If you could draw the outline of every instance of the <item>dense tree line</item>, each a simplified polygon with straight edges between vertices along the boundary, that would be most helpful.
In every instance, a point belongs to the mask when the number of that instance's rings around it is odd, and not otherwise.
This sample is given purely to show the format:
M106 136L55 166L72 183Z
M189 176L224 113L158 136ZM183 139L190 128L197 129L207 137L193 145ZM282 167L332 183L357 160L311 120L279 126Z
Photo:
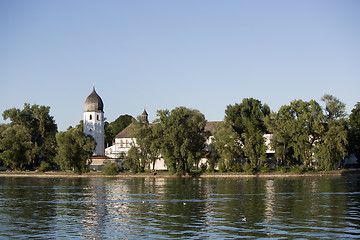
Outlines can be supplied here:
M220 171L251 171L265 169L269 169L268 160L270 156L277 161L275 167L279 169L294 168L300 166L304 169L331 170L336 169L343 163L345 157L354 152L359 160L360 104L357 104L347 119L345 112L345 105L338 99L330 95L324 95L321 100L326 104L324 108L315 100L306 101L300 100L295 100L281 107L278 112L271 111L267 105L256 99L246 97L240 104L228 105L225 111L224 121L216 124L213 137L203 129L206 123L204 116L199 111L180 107L173 110L162 110L157 113L158 117L152 126L142 123L140 118L136 123L137 129L136 134L137 146L131 149L129 166L134 166L133 171L142 171L147 163L153 164L159 156L163 157L170 171L179 173L190 172L204 154L204 143L211 136L211 155L208 168L212 171L217 164ZM266 154L267 148L264 137L267 132L272 135L270 147L275 151L274 157Z
M32 105L25 103L23 109L12 108L4 111L3 116L4 120L10 119L11 124L0 124L0 165L3 165L14 170L38 170L43 171L60 169L66 171L71 171L80 173L87 171L86 165L95 148L96 143L91 136L86 136L83 132L83 125L82 120L75 128L69 127L67 131L61 132L57 132L57 126L52 116L50 116L50 107L46 106ZM131 123L132 116L127 115L123 115L113 122L107 123L105 137L109 139L114 137L116 132L121 130Z
M158 110L156 119L152 125L140 117L137 121L128 115L122 115L113 122L106 124L105 139L110 144L117 133L133 122L136 130L135 135L138 144L129 151L127 158L124 162L125 166L134 172L143 171L148 164L153 168L157 158L163 157L171 173L190 173L205 154L206 141L212 142L207 150L211 150L208 169L213 170L217 165L220 171L250 171L269 168L264 135L268 133L272 134L271 147L275 152L273 157L276 161L276 168L291 168L295 166L306 168L324 170L332 170L338 168L343 162L345 157L352 153L360 160L360 103L356 104L348 117L345 112L345 105L338 99L330 95L324 95L321 100L325 103L323 108L316 100L307 101L299 100L294 100L287 105L282 106L277 112L271 111L267 105L256 99L250 98L243 99L241 103L226 106L224 121L216 125L213 134L205 131L206 120L204 115L197 110L180 107L170 110ZM0 125L0 163L15 170L34 169L40 170L59 169L80 172L86 171L85 166L95 147L94 138L84 135L81 124L64 132L57 132L57 126L53 118L49 113L51 107L26 104L22 110L14 108L3 111L3 119L9 119L12 123Z

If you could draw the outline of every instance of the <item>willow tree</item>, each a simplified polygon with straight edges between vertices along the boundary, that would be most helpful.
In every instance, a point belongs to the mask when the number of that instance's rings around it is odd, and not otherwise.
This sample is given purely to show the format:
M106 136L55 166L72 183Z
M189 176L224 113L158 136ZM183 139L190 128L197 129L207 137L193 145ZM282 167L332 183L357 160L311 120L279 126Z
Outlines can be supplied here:
M219 169L222 171L226 171L231 169L234 164L235 164L237 159L243 156L242 145L240 135L234 130L232 126L229 125L224 122L220 122L215 125L214 134L213 153L211 154L216 154L218 158Z
M267 126L269 131L273 134L270 144L273 150L275 148L275 158L277 159L278 165L284 165L282 164L291 165L293 160L291 144L293 143L293 136L295 132L295 119L289 105L283 105L277 113L273 112L264 120Z
M348 130L346 117L345 110L345 104L338 99L331 95L326 94L322 97L322 101L324 101L326 106L325 109L325 117L326 121L324 125L325 126L325 130L322 137L321 137L318 149L319 167L326 170L332 170L337 168L347 155L348 135Z
M264 161L266 157L266 150L265 141L263 137L266 130L264 122L264 118L270 113L270 109L267 104L262 105L261 101L251 98L244 98L241 104L229 105L225 111L225 122L233 127L233 128L241 137L241 141L243 144L243 148L245 155L249 160L251 165L254 167L260 165L261 161Z
M156 124L159 124L161 139L161 153L171 173L189 173L195 163L197 164L204 153L206 134L204 130L206 122L204 115L197 110L190 109L183 107L177 107L170 112L169 110L159 110L157 114L159 118L155 120Z
M355 153L358 160L358 163L360 163L360 102L358 102L352 110L350 115L349 118L350 132L349 136L350 134L349 140L350 138L350 150L354 153Z
M315 100L311 100L307 102L300 100L295 100L290 103L292 113L295 120L294 125L294 130L292 146L294 150L294 154L297 159L301 161L307 166L312 167L313 163L316 159L317 146L321 140L321 138L325 130L324 126L324 122L325 118L321 107Z

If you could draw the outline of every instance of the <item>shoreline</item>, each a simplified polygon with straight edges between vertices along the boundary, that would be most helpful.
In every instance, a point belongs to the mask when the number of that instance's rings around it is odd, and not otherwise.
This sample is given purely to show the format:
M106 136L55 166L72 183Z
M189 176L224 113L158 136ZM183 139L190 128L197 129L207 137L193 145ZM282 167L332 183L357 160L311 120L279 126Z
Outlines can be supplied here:
M340 170L329 172L309 172L300 174L296 173L281 173L277 172L263 173L250 174L244 173L206 173L190 175L172 175L168 173L164 172L159 172L155 175L152 173L140 173L136 174L128 173L122 173L115 175L105 175L101 173L87 173L81 174L58 172L47 172L43 173L35 172L0 172L0 177L25 177L48 178L65 178L63 177L72 178L193 178L256 178L254 177L263 178L267 178L308 177L338 176L360 175L360 169L349 169L345 170Z

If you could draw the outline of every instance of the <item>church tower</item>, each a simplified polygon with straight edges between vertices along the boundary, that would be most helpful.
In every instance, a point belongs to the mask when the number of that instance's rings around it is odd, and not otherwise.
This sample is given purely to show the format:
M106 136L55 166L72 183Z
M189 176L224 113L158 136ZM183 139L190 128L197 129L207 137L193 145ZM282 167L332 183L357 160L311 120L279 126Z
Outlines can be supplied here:
M148 117L148 112L147 114L145 107L144 110L141 116L141 122L144 124L149 124Z
M95 150L94 155L100 156L104 156L104 121L103 102L99 95L95 92L95 87L93 87L93 91L91 93L87 98L84 105L84 110L83 119L84 125L83 130L86 135L92 135L96 142L96 146Z

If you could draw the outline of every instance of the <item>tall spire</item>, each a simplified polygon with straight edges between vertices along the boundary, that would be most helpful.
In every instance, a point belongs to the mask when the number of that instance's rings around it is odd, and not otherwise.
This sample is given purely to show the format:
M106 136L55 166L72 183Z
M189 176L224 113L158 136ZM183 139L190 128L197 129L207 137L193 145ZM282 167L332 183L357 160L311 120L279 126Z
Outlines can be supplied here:
M146 124L150 123L148 121L148 112L147 114L146 109L144 106L144 110L141 116L142 123L148 123Z

